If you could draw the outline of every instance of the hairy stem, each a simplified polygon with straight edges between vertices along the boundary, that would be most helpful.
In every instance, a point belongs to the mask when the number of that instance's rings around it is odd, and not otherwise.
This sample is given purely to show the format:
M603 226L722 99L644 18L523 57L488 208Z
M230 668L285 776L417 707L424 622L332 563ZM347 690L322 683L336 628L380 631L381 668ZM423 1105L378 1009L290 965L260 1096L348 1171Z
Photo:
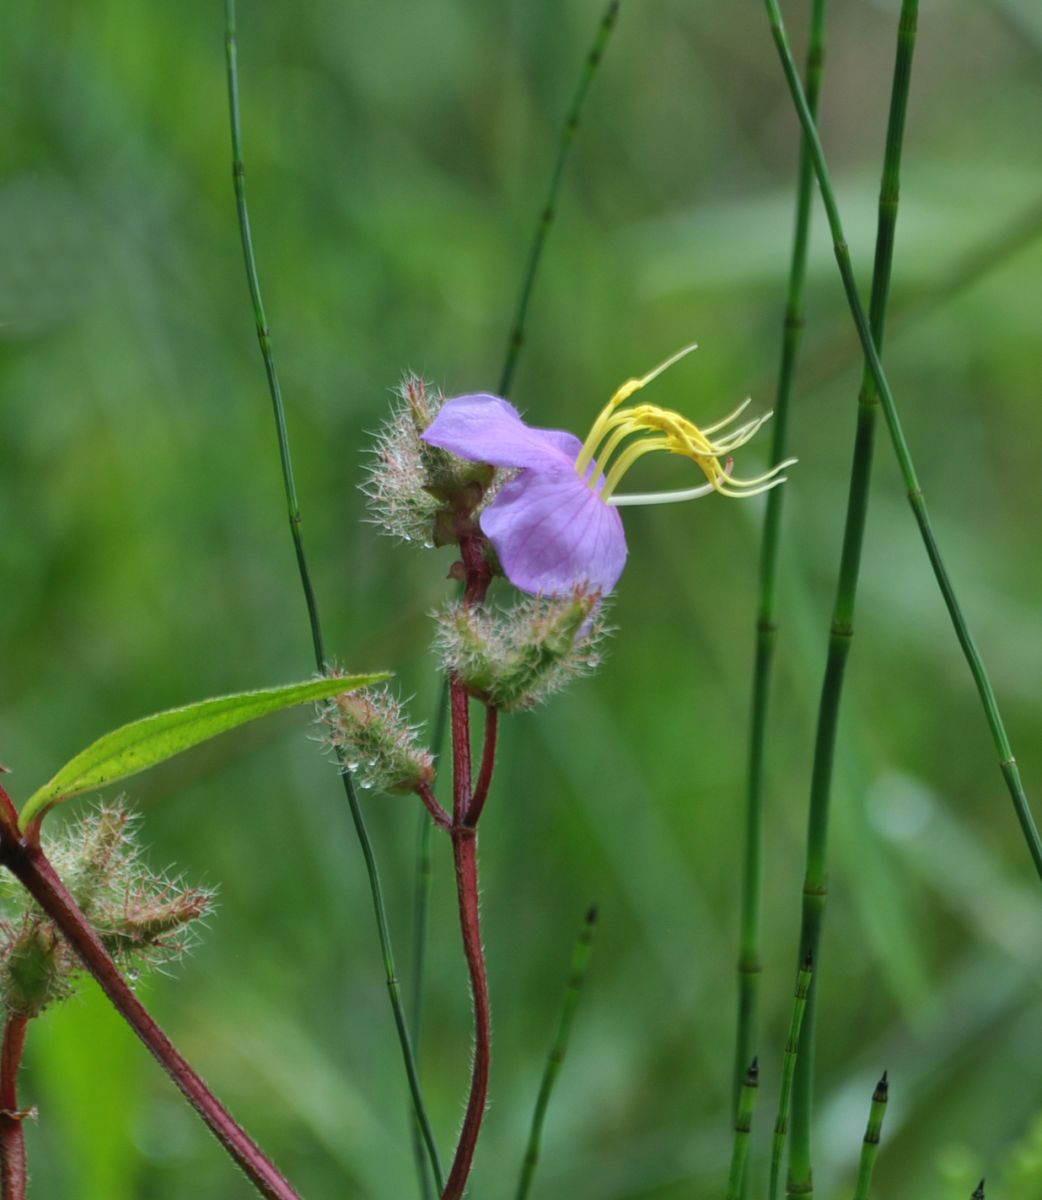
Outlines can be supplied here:
M746 789L746 817L741 896L737 1031L734 1064L734 1112L737 1106L746 1067L753 1054L757 1036L761 964L760 949L765 751L769 699L777 637L776 586L785 488L773 488L767 495L760 559L760 592L757 616ZM774 409L771 463L781 462L788 456L788 425L795 371L804 322L803 299L813 193L813 169L806 137L802 138L800 151L795 222L783 327L781 360ZM822 81L827 0L814 0L806 62L808 105L816 120Z
M598 911L595 904L588 910L574 948L565 994L545 1066L534 1110L515 1200L525 1200L529 1193L539 1159L543 1125L554 1085L564 1061L570 1035L587 971L596 929Z
M469 1096L455 1155L441 1200L457 1200L464 1195L486 1106L491 1058L491 1018L488 985L480 929L476 830L472 826L457 825L453 831L453 850L461 931L468 968L474 1012L474 1049Z
M561 133L557 155L547 196L542 207L529 253L499 384L499 395L507 398L525 337L525 322L541 258L550 229L556 217L557 200L565 168L578 127L584 102L616 22L619 8L619 0L610 0L600 22L592 45L587 55L580 78Z
M866 364L858 401L858 417L837 588L829 634L826 666L820 699L811 786L801 918L800 963L810 958L816 966L801 1031L794 1078L788 1188L790 1196L809 1197L813 1192L811 1139L817 983L820 976L820 940L827 895L827 841L833 770L843 684L854 628L855 605L868 508L878 394L872 372ZM903 0L898 36L879 204L875 259L871 295L871 343L874 349L882 346L894 248L901 156L916 30L917 0ZM811 151L818 144L813 120L803 134Z
M262 1196L274 1200L300 1200L297 1192L221 1104L192 1067L183 1058L128 985L88 921L58 877L41 849L15 837L6 828L0 838L0 860L18 879L60 931L108 997Z
M846 296L870 374L880 402L913 514L962 652L971 672L999 758L999 766L1036 871L1042 879L1042 839L1039 835L989 677L958 600L934 534L924 496L898 414L892 392L860 297L827 162L795 67L777 0L765 0L772 33L797 112L809 141L814 166L833 241L834 251ZM903 35L910 45L914 40L914 24Z
M19 1109L17 1094L17 1077L23 1053L29 1021L28 1017L12 1013L7 1018L4 1028L2 1047L0 1051L0 1200L24 1200L28 1181L27 1164L23 1125L26 1114Z
M233 179L247 278L274 416L291 531L308 615L316 668L323 672L327 665L318 609L302 540L300 508L296 493L285 413L272 348L271 335L264 310L245 194L245 172L238 81L238 55L235 0L225 0L227 79L233 159ZM364 858L391 1007L413 1105L435 1179L440 1189L443 1177L438 1152L422 1095L402 1002L379 875L369 835L351 776L339 750L337 756L351 818Z

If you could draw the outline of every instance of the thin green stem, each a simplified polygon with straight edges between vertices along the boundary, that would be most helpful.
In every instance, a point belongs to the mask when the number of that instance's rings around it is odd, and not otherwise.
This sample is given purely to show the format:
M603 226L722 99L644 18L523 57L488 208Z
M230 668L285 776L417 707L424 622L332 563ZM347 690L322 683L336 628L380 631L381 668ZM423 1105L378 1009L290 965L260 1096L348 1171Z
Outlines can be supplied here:
M812 978L813 963L808 958L798 972L791 1018L785 1046L777 1115L775 1124L770 1165L768 1200L776 1200L779 1192L782 1160L787 1131L792 1084L798 1055L799 1039Z
M777 0L765 0L775 42L797 111L810 142L815 170L834 243L834 250L847 299L873 384L878 394L911 507L959 643L974 680L998 754L1000 768L1037 873L1042 879L1042 846L990 680L964 616L932 530L928 510L875 340L857 291L855 277L825 155L813 123L792 57Z
M426 948L429 923L430 894L433 872L431 848L434 824L427 812L423 810L419 815L413 929L411 1007L410 1037L414 1055L419 1068L421 1048L422 1016L426 962ZM422 1129L417 1119L413 1122L413 1145L417 1174L423 1200L432 1200L433 1191ZM449 706L449 690L447 683L440 689L438 705L432 732L433 751L436 763L445 736Z
M525 341L525 322L541 258L550 229L555 219L558 195L587 94L617 20L620 0L610 0L600 22L592 45L588 53L561 133L557 155L547 196L540 213L526 266L499 385L499 395L506 398L510 389L518 358Z
M539 1159L543 1126L553 1088L564 1061L571 1031L587 972L596 930L598 911L596 906L591 906L586 915L574 948L564 997L538 1093L515 1199L524 1200L528 1195Z
M879 1146L882 1127L888 1100L888 1080L885 1070L872 1096L869 1116L859 1161L859 1167L854 1196L854 1200L869 1200L871 1181Z
M803 1023L794 1077L788 1188L789 1196L810 1197L813 1193L811 1138L817 981L820 976L820 940L827 895L827 840L833 766L844 677L853 633L857 587L868 508L878 395L873 375L866 365L859 394L857 426L836 597L829 634L827 660L820 701L812 775L802 907L800 961L810 958L816 967ZM871 335L869 343L873 350L883 342L897 214L901 155L915 39L918 0L902 0L879 204L875 260L871 296ZM811 113L803 134L812 154L821 147ZM768 6L777 11L776 0L767 0Z
M726 1200L739 1200L743 1192L745 1170L751 1136L751 1128L758 1092L758 1064L755 1058L744 1074L737 1111L734 1122L734 1137Z
M321 672L327 665L317 604L311 582L301 534L301 515L293 476L292 461L284 410L273 354L271 337L264 310L247 209L238 80L237 34L235 0L225 0L227 78L233 160L233 178L246 272L274 414L291 529L309 620L316 666ZM345 794L366 867L390 1002L414 1107L436 1180L441 1188L442 1172L432 1129L425 1108L403 1008L378 870L373 850L354 785L342 757L338 754Z
M757 1038L760 980L760 932L763 844L763 819L766 729L777 632L776 589L782 516L785 488L773 488L767 496L760 555L760 592L757 616L746 789L746 818L741 897L737 1027L734 1066L734 1106L736 1111L745 1066L751 1058ZM771 462L782 462L788 455L788 427L794 377L804 322L804 291L813 189L813 169L805 137L800 148L795 223L783 327L781 360L774 408ZM814 0L807 53L806 70L808 104L816 119L822 81L827 0Z

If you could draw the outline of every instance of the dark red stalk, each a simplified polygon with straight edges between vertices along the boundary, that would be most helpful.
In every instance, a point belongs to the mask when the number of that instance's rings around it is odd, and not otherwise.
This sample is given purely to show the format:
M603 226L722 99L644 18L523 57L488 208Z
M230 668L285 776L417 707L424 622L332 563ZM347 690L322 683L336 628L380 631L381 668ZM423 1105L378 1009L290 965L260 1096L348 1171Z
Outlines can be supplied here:
M132 991L91 926L39 847L28 844L11 824L7 807L0 799L0 862L14 874L68 941L87 970L94 976L104 992L260 1193L269 1200L301 1200L294 1189L222 1105L178 1051Z
M453 763L453 820L451 830L462 940L469 973L475 1020L475 1044L469 1097L456 1151L442 1200L459 1200L464 1195L486 1106L491 1058L491 1017L488 985L480 928L476 825L487 797L494 764L497 728L497 711L488 708L482 762L476 787L472 788L469 698L458 677L450 680L450 696ZM459 539L465 579L464 605L482 604L492 577L478 538L467 535Z
M416 792L428 810L437 826L447 830L451 829L452 819L439 802L429 784L421 783L416 787Z
M17 1078L30 1018L19 1015L10 1015L6 1022L0 1054L0 1195L3 1200L24 1200L28 1178L23 1123L28 1114L19 1110L17 1098Z
M483 752L480 771L465 819L466 824L472 827L476 827L489 792L495 761L498 725L498 710L490 705L486 710Z
M455 1155L441 1200L459 1200L464 1194L486 1106L491 1056L491 1019L489 993L480 930L476 831L470 826L456 826L453 831L453 848L462 937L470 978L475 1020L475 1044L470 1093Z

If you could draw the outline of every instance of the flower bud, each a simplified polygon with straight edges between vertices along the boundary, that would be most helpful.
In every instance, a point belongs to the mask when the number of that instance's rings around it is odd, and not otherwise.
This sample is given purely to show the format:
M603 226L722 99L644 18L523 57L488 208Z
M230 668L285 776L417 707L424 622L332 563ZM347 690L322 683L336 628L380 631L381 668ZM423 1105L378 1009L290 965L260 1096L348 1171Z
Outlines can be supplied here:
M130 814L120 805L105 805L81 818L47 845L49 859L118 965L129 974L136 974L142 966L166 964L187 950L195 923L211 913L213 896L209 890L185 887L180 881L155 875L140 860ZM71 995L81 965L65 939L21 887L2 889L3 918L0 922L0 998L8 1011L34 1018L51 1003Z
M430 751L420 745L417 738L418 728L409 723L400 700L384 688L364 688L336 698L326 711L326 718L330 731L328 741L339 750L347 769L357 776L361 787L391 794L414 792L421 784L431 784L435 773L433 758Z
M384 531L405 541L415 541L426 546L451 544L457 541L462 528L482 502L495 470L488 465L464 460L423 441L420 435L428 428L444 401L440 394L429 390L423 379L407 375L399 390L399 403L378 435L364 488L373 521L383 527Z
M601 662L600 647L606 632L602 619L603 606L598 594L578 588L569 596L552 598L543 596L525 598L507 612L454 603L437 616L439 626L438 645L446 671L456 674L469 692L486 703L509 712L533 707L572 679L592 672Z

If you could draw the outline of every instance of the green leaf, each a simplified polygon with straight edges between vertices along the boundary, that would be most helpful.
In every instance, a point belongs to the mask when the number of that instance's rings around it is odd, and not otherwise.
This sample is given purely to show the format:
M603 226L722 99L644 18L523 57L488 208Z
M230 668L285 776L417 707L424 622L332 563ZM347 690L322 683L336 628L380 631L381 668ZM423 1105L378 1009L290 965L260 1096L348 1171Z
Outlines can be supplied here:
M219 734L269 714L303 703L323 700L389 678L388 672L376 674L327 678L205 700L134 721L102 736L63 766L51 780L31 796L20 813L20 827L25 829L54 805L79 794L131 776L164 761Z

